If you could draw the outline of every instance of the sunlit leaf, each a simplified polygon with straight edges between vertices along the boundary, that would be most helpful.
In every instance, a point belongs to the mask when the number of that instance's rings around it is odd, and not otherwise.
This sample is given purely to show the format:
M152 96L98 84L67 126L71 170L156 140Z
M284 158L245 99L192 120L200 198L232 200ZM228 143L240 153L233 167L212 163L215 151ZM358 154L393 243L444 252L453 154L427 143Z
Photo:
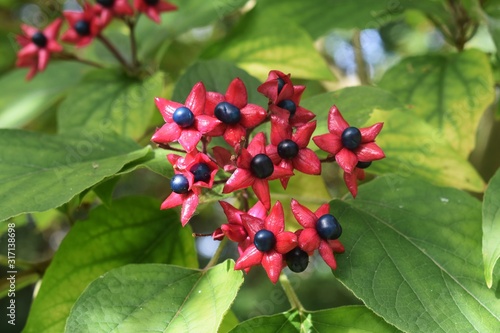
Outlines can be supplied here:
M332 211L342 225L343 233L340 239L346 248L345 254L336 255L338 267L334 274L371 309L390 323L407 332L494 332L498 330L500 321L500 304L494 291L485 287L481 251L481 202L464 192L450 188L436 187L418 179L393 176L382 176L360 187L357 198L353 200L332 202Z
M142 137L148 125L155 108L153 99L161 94L163 85L163 74L160 72L143 81L129 78L124 74L113 71L95 71L84 79L82 83L70 93L61 105L58 111L58 124L60 133L84 132L97 129L104 129L108 131L114 131L122 135L138 139Z
M0 194L2 198L2 207L0 211L0 221L19 214L28 212L45 211L59 206L67 202L76 195L119 171L125 164L140 158L147 154L150 148L142 148L129 139L110 134L102 129L96 128L81 136L65 135L56 136L36 133L19 130L0 130L0 188Z
M111 271L91 283L78 300L72 310L66 326L66 332L76 333L81 332L109 332L119 327L122 332L135 332L157 331L166 332L216 332L226 312L232 303L243 280L242 272L234 270L234 262L227 261L209 269L201 271L174 266L156 264L128 265Z
M160 202L147 197L126 197L113 202L110 208L101 206L92 211L88 220L77 223L64 239L45 274L41 288L32 306L24 332L44 333L63 332L66 320L74 303L90 282L112 269L130 263L168 263L196 267L197 261L193 239L190 228L182 228L177 214L172 211L163 211L159 210ZM142 293L142 289L136 289L137 293ZM46 312L50 308L50 317Z
M382 79L378 86L393 92L402 101L408 104L413 113L417 115L439 130L458 153L466 159L475 145L477 128L480 119L486 109L494 101L494 82L488 58L484 53L476 50L468 50L463 52L446 55L429 55L406 58L387 72Z

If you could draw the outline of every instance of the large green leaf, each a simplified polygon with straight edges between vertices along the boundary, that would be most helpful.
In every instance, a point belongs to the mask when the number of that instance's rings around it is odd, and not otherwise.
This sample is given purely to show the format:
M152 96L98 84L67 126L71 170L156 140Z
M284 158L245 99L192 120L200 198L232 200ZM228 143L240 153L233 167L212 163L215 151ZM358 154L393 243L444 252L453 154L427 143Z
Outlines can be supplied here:
M455 189L436 187L418 179L384 175L360 187L357 198L348 202L332 201L332 211L342 224L344 232L341 239L346 249L345 253L337 256L338 267L334 274L371 309L390 323L407 332L497 332L500 327L500 303L494 291L485 286L482 266L481 245L481 203L466 193Z
M74 303L90 282L112 269L130 263L168 263L193 267L197 267L197 259L190 228L182 228L178 216L172 210L164 211L159 210L160 202L146 197L126 197L113 202L111 208L100 206L91 212L88 220L77 223L65 237L44 276L41 288L33 303L24 332L46 333L63 332L66 320ZM141 288L135 291L141 293ZM46 314L49 308L50 315Z
M484 195L483 210L483 234L482 243L485 279L488 287L491 288L493 283L493 271L496 263L500 256L500 176L500 168L490 181Z
M137 28L138 44L141 57L148 56L158 51L160 45L166 40L174 38L194 28L207 26L214 21L223 19L224 16L241 8L248 0L214 0L210 1L202 0L172 0L168 2L178 5L178 10L163 14L161 24L157 24L146 17L142 17L139 21Z
M363 306L344 306L336 308L312 312L307 312L301 313L297 310L293 310L276 315L256 317L242 323L232 330L231 333L248 332L262 333L293 332L300 332L349 333L362 332L383 333L400 332L396 328L388 324L381 318L377 316L370 310Z
M18 69L12 71L4 75L0 78L0 88L2 92L2 97L0 100L0 126L3 128L18 128L27 124L53 105L67 93L67 91L80 81L84 71L87 67L80 64L60 62L50 64L44 72L39 74L32 80L28 82L25 78L26 74L26 70Z
M500 53L500 1L496 0L489 0L484 3L484 7L483 18L486 22L487 26L497 50L497 58Z
M227 261L207 270L194 270L175 266L154 264L128 265L111 271L91 283L78 300L72 310L66 326L66 333L90 332L94 333L115 331L126 332L216 332L225 314L236 296L243 279L242 272L234 270L234 262Z
M460 53L445 55L429 55L406 58L387 72L379 84L383 88L390 90L402 101L410 105L414 113L439 130L439 134L443 135L460 155L466 158L474 147L476 140L476 132L481 116L494 99L493 78L488 58L484 53L476 50L468 50Z
M252 11L245 16L226 38L210 46L202 56L206 58L220 58L235 62L240 67L262 80L266 78L270 70L276 69L300 78L322 80L334 80L333 76L325 61L314 47L314 42L304 29L282 16L277 17L273 15L261 15L256 11Z
M59 133L70 133L93 130L97 128L104 128L135 139L142 137L154 111L154 97L161 95L163 84L163 74L159 72L143 81L126 77L124 73L110 71L95 71L88 75L78 87L71 92L61 105L58 111Z
M125 164L140 158L147 154L150 148L141 148L134 142L128 139L107 133L102 129L96 128L81 136L61 135L56 136L17 130L0 130L0 188L1 204L0 215L0 221L19 214L28 212L43 211L59 206L67 202L76 195L119 171Z
M373 124L377 122L384 122L384 126L376 141L386 154L386 158L376 162L366 171L378 174L395 173L404 176L419 176L433 184L460 188L482 193L485 185L481 177L472 165L452 148L450 144L431 126L412 114L395 110L389 112L376 110L366 124Z
M315 131L315 135L323 134L328 132L327 121L330 108L335 105L350 124L359 127L367 122L373 110L378 109L386 110L401 109L405 108L404 104L394 95L390 92L379 88L367 86L358 86L356 87L350 87L331 92L321 94L302 100L300 105L310 110L316 114L317 126Z
M206 61L200 61L190 66L177 82L173 93L172 100L183 103L194 85L198 82L202 81L208 91L221 92L223 95L226 91L228 86L233 79L238 77L244 82L247 89L249 103L257 104L263 107L267 106L267 99L257 92L257 88L261 82L243 70L237 67L233 64L229 62L220 60L210 60Z

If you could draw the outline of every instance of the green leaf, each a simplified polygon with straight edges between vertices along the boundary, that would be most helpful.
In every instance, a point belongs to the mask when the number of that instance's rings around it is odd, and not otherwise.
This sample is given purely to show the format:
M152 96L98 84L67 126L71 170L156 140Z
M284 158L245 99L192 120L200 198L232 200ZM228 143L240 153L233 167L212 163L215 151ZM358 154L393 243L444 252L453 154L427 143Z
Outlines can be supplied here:
M108 179L106 179L102 182L93 187L93 189L92 189L102 202L109 207L112 203L113 196L114 190L116 186L120 179L120 177L119 176L113 177L113 176Z
M500 199L500 168L492 178L489 183L484 195L483 208L482 212L483 216L483 222L482 226L483 236L482 241L483 247L482 247L484 267L484 274L488 288L491 288L493 283L493 272L495 265L500 257Z
M71 92L61 105L58 111L59 132L64 134L92 130L96 128L104 128L115 131L119 134L137 139L141 138L149 124L152 115L154 111L154 97L161 95L163 84L163 74L160 72L143 81L126 77L125 74L109 70L105 71L93 71L81 84Z
M81 64L63 62L51 63L44 72L39 74L32 80L28 82L25 78L26 74L26 70L22 69L16 69L4 75L0 78L0 88L2 92L2 97L0 100L0 126L3 128L20 128L27 124L56 103L74 86L78 83L87 67Z
M238 10L247 3L247 0L214 0L210 1L202 0L172 0L168 2L176 4L179 8L175 11L163 14L161 24L157 24L144 16L139 20L136 30L139 50L141 58L150 55L158 50L161 44L166 40L175 38L191 29L206 26L215 21L223 19L226 15Z
M309 332L328 333L332 332L339 333L368 332L377 333L382 333L401 332L394 327L388 324L381 318L377 316L370 310L363 306L344 306L332 309L318 311L301 313L296 310L291 310L287 312L270 316L262 316L253 318L242 323L232 330L231 333L248 332L262 333L283 332Z
M129 265L112 270L100 278L92 282L78 300L72 310L66 326L66 332L74 333L91 331L96 333L117 330L125 332L144 332L149 331L172 332L216 332L225 314L236 296L243 279L242 272L234 270L234 262L230 260L205 271L188 269L174 266L155 264Z
M177 214L172 211L161 211L159 201L144 197L126 197L113 202L111 209L101 205L90 212L89 220L76 223L65 238L44 275L42 285L32 305L30 313L24 332L46 333L63 332L66 320L74 303L89 283L114 268L130 263L167 263L197 267L197 260L190 228L182 228ZM142 293L142 289L137 289L135 293ZM49 308L51 315L46 315Z
M492 38L497 50L497 59L500 53L500 2L496 0L489 0L484 3L484 9L483 18L485 21Z
M405 178L394 176L382 176L360 187L356 200L332 201L332 211L343 226L344 231L341 240L346 249L345 253L336 256L338 265L335 275L371 309L387 321L403 331L410 332L498 332L500 317L500 304L494 291L488 289L484 283L481 250L481 202L464 192L450 188L442 188L434 186L415 178Z
M252 11L245 16L226 38L212 45L203 53L202 58L219 58L235 62L238 66L262 80L266 79L270 70L275 69L288 73L293 73L293 76L306 79L327 80L334 80L332 73L319 53L314 47L314 43L310 36L298 25L282 16L277 17L273 15L258 15L258 11Z
M349 29L355 28L362 29L377 29L393 20L397 19L406 7L405 1L397 1L391 2L367 0L346 1L342 0L312 0L306 1L298 0L276 1L267 0L258 2L257 10L269 13L271 13L280 18L284 17L295 22L306 29L311 36L315 39L336 28Z
M485 185L481 177L471 163L457 153L443 136L439 134L437 130L412 114L395 110L389 112L377 110L372 113L371 118L366 122L366 126L379 122L384 122L384 127L376 139L376 143L385 151L386 158L372 163L367 172L378 174L395 173L406 177L411 176L418 176L437 185L455 187L482 193Z
M239 321L235 315L233 311L229 310L224 317L219 327L218 332L219 333L226 333L228 332L239 324Z
M232 63L225 61L213 59L215 60L201 61L197 62L188 68L184 74L178 80L173 93L172 100L182 102L184 102L194 85L198 82L202 81L208 91L221 92L223 95L226 91L228 86L232 80L238 77L244 82L247 89L249 103L257 104L263 107L267 106L267 100L264 96L257 92L257 88L261 82L243 70L237 67Z
M98 183L105 178L115 174L127 163L143 157L151 148L141 148L135 143L126 138L110 135L101 129L96 128L79 137L64 135L55 136L18 130L0 130L0 195L2 199L2 208L0 212L0 221L19 214L29 212L45 211L59 206L67 202L76 195Z
M474 147L476 140L476 132L479 121L485 110L494 100L493 78L488 58L484 53L476 50L468 50L463 52L446 55L429 55L406 58L387 72L379 83L381 87L391 91L404 102L409 104L414 113L439 130L439 131L459 154L466 158Z
M131 162L125 165L122 169L119 174L123 174L131 172L141 168L147 168L152 171L167 178L171 178L174 174L173 167L168 161L166 157L169 152L163 149L153 149L148 152L144 157Z
M319 94L301 101L300 105L316 114L317 126L315 131L315 135L323 134L328 132L327 120L329 111L332 106L336 105L346 120L351 124L359 127L368 121L373 110L378 109L388 110L405 108L404 104L400 101L392 93L382 89L368 86L358 86L356 87L350 87L331 92Z

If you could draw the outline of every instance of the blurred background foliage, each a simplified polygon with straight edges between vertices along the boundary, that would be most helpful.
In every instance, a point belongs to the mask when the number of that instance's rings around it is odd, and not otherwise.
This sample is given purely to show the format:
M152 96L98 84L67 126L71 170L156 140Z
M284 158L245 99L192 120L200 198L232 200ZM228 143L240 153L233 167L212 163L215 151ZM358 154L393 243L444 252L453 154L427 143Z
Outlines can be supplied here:
M220 59L232 61L260 80L264 80L269 70L276 68L291 73L295 83L307 85L304 98L350 86L377 85L386 71L406 57L454 52L458 46L450 42L447 13L440 1L328 1L332 11L303 10L300 16L302 6L316 6L306 1L218 1L207 3L224 9L215 17L194 17L200 25L178 24L178 18L163 17L163 26L139 25L138 32L141 56L151 60L152 66L166 73L163 97L168 98L174 93L174 84L197 59ZM59 15L64 6L71 6L71 1L21 0L0 0L0 128L20 128L49 133L56 133L57 111L64 97L82 78L88 70L85 66L61 62L51 63L46 71L28 83L23 79L27 71L14 68L18 48L14 36L20 33L20 22L42 27L50 20ZM86 217L96 198L94 192L88 192L81 203L76 198L58 209L15 217L17 237L17 256L19 265L25 262L26 269L18 275L18 326L14 328L0 320L0 332L15 332L21 329L28 313L38 274L43 271L66 233L75 221ZM314 258L306 273L292 276L292 281L303 304L309 311L360 302L332 277L329 268L320 260ZM240 321L258 315L271 314L290 309L281 288L275 288L269 281L261 268L251 270L236 300L232 310ZM469 158L486 183L500 164L498 149L500 130L496 107L491 107L482 117L477 134L477 144ZM118 178L113 197L143 194L163 198L167 195L168 179L143 168ZM479 17L471 37L462 47L478 49L487 54L493 69L497 96L500 73L494 37L484 19ZM196 233L210 233L224 221L221 209L216 203L202 206L191 224ZM325 181L336 186L318 192L317 202L329 200L330 196L340 197L348 191L339 186L339 170L329 166ZM95 61L112 64L115 60L99 44L95 44L78 52ZM209 236L197 239L200 267L207 262L215 250L214 243ZM123 49L128 48L122 26L117 24L105 32ZM291 49L303 53L284 63L281 51ZM495 14L497 1L479 1L483 7ZM156 111L149 122L151 130L163 121ZM261 43L271 43L276 46L262 53L254 49ZM236 258L236 247L226 247L225 257ZM6 223L0 225L0 243L5 244ZM181 7L194 1L174 1ZM0 300L0 309L7 305L5 297ZM145 136L139 142L147 145L150 138ZM0 246L0 254L5 256L6 246ZM472 1L463 1L464 6L471 5ZM267 31L273 32L267 41ZM0 286L6 282L1 276Z

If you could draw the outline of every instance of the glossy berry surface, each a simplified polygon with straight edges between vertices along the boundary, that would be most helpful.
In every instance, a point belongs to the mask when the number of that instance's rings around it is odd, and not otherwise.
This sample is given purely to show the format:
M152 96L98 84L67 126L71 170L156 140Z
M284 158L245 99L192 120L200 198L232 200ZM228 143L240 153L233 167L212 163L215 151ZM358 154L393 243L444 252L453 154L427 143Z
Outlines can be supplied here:
M230 103L226 102L220 102L215 108L214 113L217 119L221 121L226 124L238 124L241 119L241 111L237 107Z
M285 81L281 78L277 78L278 84L278 95L281 92L285 84Z
M190 168L190 172L194 175L194 182L202 181L203 182L207 182L210 180L211 176L211 171L208 165L204 163L197 163Z
M41 31L37 31L31 38L32 42L37 46L41 48L43 48L47 45L48 41L45 35Z
M290 116L293 116L296 112L296 105L292 100L286 99L277 104L279 107L287 110L290 114Z
M343 146L350 150L355 149L361 144L361 133L359 129L355 127L347 127L343 132L341 136L341 139Z
M358 168L364 169L369 167L372 163L373 162L363 162L359 161L356 166Z
M73 28L74 28L77 33L81 36L88 36L90 33L90 23L84 20L79 20L81 21L77 21Z
M111 8L113 5L115 1L116 0L97 0L97 4L98 3L102 6L107 8Z
M186 107L178 107L174 112L172 118L175 123L181 127L184 128L191 126L194 123L195 117L191 110Z
M316 231L320 237L326 240L334 240L340 237L342 233L342 229L340 224L334 216L330 214L325 214L318 219L316 223Z
M276 241L275 235L270 231L265 229L262 229L257 232L254 237L254 244L257 249L262 252L267 252L274 248Z
M171 190L176 193L179 194L183 194L188 192L189 188L189 182L187 178L184 175L180 174L176 174L171 178L170 182Z
M264 179L270 176L274 171L274 165L272 161L267 155L263 154L258 154L251 160L250 167L251 171L254 176L261 179Z
M298 247L297 247L285 254L285 258L287 265L291 271L298 273L302 272L307 268L309 261L309 257L307 253Z
M158 4L159 0L144 0L145 3L151 6L153 6L157 4Z
M277 148L278 154L281 158L286 159L290 159L295 157L298 155L299 149L298 145L293 141L289 139L285 139L279 143Z

